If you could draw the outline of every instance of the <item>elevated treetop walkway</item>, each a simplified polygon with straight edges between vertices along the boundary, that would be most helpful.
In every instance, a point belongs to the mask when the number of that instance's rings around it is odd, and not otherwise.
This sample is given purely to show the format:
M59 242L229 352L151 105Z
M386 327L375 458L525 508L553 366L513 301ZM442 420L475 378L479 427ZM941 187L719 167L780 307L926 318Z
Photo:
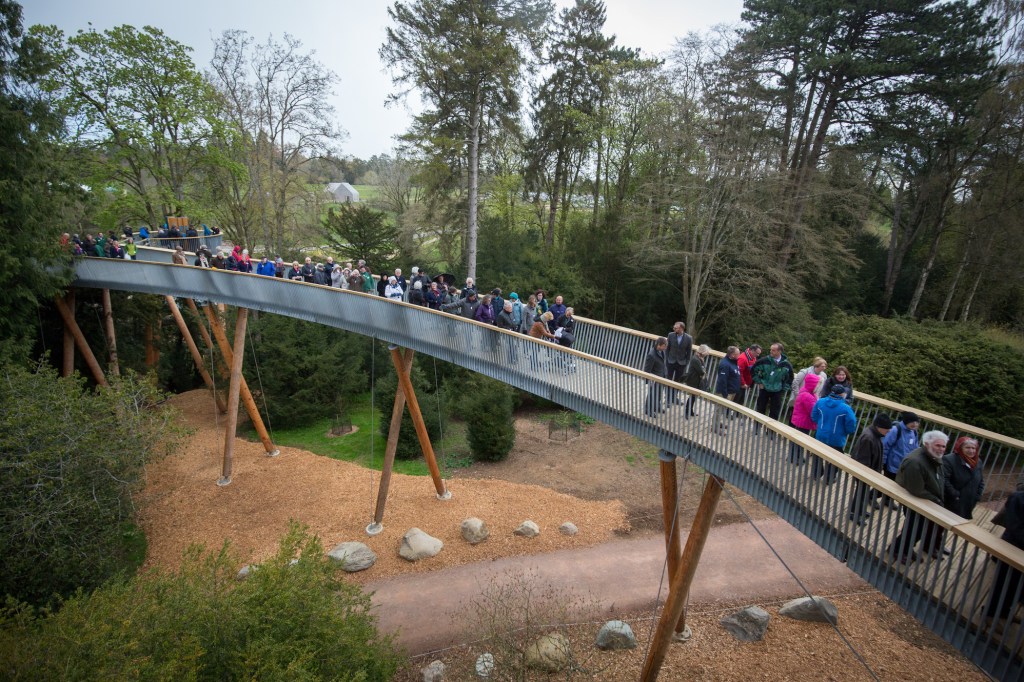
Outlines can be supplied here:
M937 505L906 494L900 486L808 436L719 397L647 375L635 367L650 347L652 336L590 320L578 319L575 349L571 350L445 313L361 293L249 274L153 262L87 258L75 260L76 286L122 290L203 299L297 318L369 336L471 369L624 430L661 448L674 468L674 455L693 461L713 477L731 483L774 511L993 675L1006 680L1024 677L1024 629L1006 619L1005 626L986 621L987 606L1009 604L1014 611L1024 596L1024 581L997 580L998 571L1024 572L1024 553L984 528ZM888 496L916 514L906 517L919 525L925 519L943 529L947 557L902 563L890 556L890 544L904 522L904 514L894 509L880 509L859 526L848 517L853 501L865 491ZM995 459L1005 479L1016 472L1024 443L931 415L922 415L935 427L982 436L989 467ZM680 407L649 417L644 414L645 397L657 387L697 395L699 415L686 419ZM810 476L810 467L793 465L793 456L805 454L834 466L836 475L832 483ZM880 409L897 410L909 408L859 394L861 425ZM676 577L685 581L691 549L689 541L678 571L673 571L673 594L678 595ZM703 502L697 518L710 524L711 510ZM730 425L723 435L714 428L719 418Z

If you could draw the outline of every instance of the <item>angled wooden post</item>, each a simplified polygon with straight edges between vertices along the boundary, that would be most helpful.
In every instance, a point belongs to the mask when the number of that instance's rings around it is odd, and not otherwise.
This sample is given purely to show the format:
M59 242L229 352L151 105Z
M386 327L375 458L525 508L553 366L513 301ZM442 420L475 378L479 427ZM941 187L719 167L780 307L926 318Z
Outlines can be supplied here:
M222 396L216 392L214 381L206 368L201 354L173 297L169 295L165 297L172 314L187 345L197 368L206 385L213 393L219 412L224 413L228 410Z
M679 565L672 577L668 596L656 629L651 647L645 660L641 676L641 682L652 682L657 679L662 664L673 637L673 632L683 613L687 597L705 544L713 521L716 507L722 492L723 481L713 476L709 476Z
M678 511L679 503L676 460L677 456L662 449L659 453L660 476L668 575L674 576L680 561L681 547ZM685 630L685 613L677 624L675 630L678 634Z
M378 535L383 529L382 522L385 504L388 493L403 415L406 403L405 396L402 386L398 383L396 390L380 481L373 522L365 528L368 535ZM407 374L411 369L414 353L413 349L406 348L402 362Z
M103 311L105 330L108 346L110 370L114 376L119 376L119 369L117 353L116 338L110 293L110 289L102 289L102 297Z
M451 494L447 489L441 476L427 431L411 381L409 372L404 368L402 354L397 346L388 346L391 352L392 360L399 378L399 384L404 393L417 435L422 450L432 477L438 499L450 499Z
M199 327L200 334L203 338L205 345L212 350L214 347L213 341L210 336L210 335L202 321L202 317L195 302L192 298L186 298L186 303L191 311L194 313L199 320Z
M153 368L159 361L159 351L154 342L154 336L153 323L147 322L144 329L145 355L145 362L147 369Z
M55 300L56 306L64 322L66 329L70 329L77 346L98 385L108 388L109 384L105 377L102 369L97 361L80 329L75 321L74 316L61 297L57 296Z
M245 333L248 317L248 309L239 307L237 314L232 364L231 369L227 417L226 422L222 472L221 478L217 481L217 485L222 487L230 484L233 461L233 452L236 433L239 404L239 396L242 377L242 368L244 356Z
M69 327L65 323L63 333L63 351L62 376L67 377L71 376L74 372L75 346L75 342L74 337ZM65 296L65 303L73 318L75 309L75 294L74 289L69 288Z
M264 446L265 450L269 456L276 456L281 453L274 445L267 430L254 400L243 376L240 380L241 399L254 426ZM234 366L234 355L221 322L216 313L211 302L204 309L211 325L212 330L227 364L232 367Z

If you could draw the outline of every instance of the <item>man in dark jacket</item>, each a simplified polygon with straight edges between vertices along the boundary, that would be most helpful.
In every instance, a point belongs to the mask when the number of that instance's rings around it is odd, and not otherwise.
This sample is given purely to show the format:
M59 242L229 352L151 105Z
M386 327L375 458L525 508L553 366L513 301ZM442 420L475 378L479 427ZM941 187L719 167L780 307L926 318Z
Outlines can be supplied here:
M883 465L883 447L882 440L892 427L892 421L888 414L878 413L869 428L865 429L855 444L851 453L853 459L874 471L881 472ZM873 489L863 482L856 480L851 502L849 518L860 526L869 515L874 501Z
M1000 559L986 609L986 617L1008 619L1017 609L1018 604L1024 601L1024 575L1019 571ZM1002 539L1019 548L1024 549L1024 482L1018 482L1015 492L1009 497L1001 511L993 517L992 523L1005 529L1002 535ZM997 633L1002 624L996 625Z
M469 319L473 319L477 308L481 305L475 290L469 290L468 295L441 307L443 311L463 316Z
M728 346L725 357L720 361L715 389L717 394L730 401L734 401L741 388L741 373L737 360L741 354L737 346ZM726 427L724 422L725 408L718 406L715 411L714 430L724 435Z
M667 373L666 354L668 340L664 337L658 337L653 348L648 353L645 359L643 371L660 378L666 378ZM662 411L662 384L655 381L648 381L648 391L644 409L644 414L652 418Z
M943 499L944 477L941 461L949 439L942 431L929 431L922 436L922 446L906 457L897 473L896 482L907 490L911 495L942 505ZM930 554L933 559L941 559L943 534L941 527L911 509L904 507L905 519L903 528L890 547L890 554L902 563L915 560L917 556L914 549L918 542L923 540L921 548L923 552Z
M668 349L667 353L668 371L668 379L682 384L689 365L690 358L692 354L693 340L691 336L685 332L685 324L678 320L673 326L673 330L668 336ZM673 391L670 399L678 404L682 399L679 391Z

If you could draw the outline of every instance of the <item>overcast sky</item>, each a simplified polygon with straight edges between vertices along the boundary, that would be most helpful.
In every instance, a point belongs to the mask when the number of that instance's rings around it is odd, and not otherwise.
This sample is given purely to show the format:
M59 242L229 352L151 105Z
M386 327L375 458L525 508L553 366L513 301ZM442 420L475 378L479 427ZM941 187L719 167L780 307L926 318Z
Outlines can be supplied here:
M158 2L142 0L23 0L25 27L35 24L53 24L70 33L90 26L102 30L121 24L158 27L174 39L193 48L193 59L200 70L208 69L213 39L227 29L243 29L262 42L270 33L278 37L287 32L301 40L305 48L315 50L319 59L340 76L334 103L339 123L349 134L341 144L341 154L365 158L392 150L393 137L406 130L410 114L401 105L385 108L385 99L392 90L391 78L380 63L377 52L383 41L389 3L382 0L319 2L312 0L246 0L177 0ZM700 31L719 23L738 24L743 0L606 0L608 19L604 30L617 36L619 45L641 48L647 55L659 55L670 49L675 39L695 30ZM555 0L559 7L569 6L572 0Z

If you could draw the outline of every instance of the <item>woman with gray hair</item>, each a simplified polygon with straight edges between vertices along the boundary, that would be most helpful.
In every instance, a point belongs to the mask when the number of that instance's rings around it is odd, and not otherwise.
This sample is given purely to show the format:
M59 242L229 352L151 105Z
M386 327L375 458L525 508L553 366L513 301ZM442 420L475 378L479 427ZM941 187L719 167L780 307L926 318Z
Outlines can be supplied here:
M692 353L683 378L684 385L697 389L704 390L708 388L706 361L711 349L705 344L701 344ZM684 404L684 419L697 415L694 406L696 395L690 394Z

